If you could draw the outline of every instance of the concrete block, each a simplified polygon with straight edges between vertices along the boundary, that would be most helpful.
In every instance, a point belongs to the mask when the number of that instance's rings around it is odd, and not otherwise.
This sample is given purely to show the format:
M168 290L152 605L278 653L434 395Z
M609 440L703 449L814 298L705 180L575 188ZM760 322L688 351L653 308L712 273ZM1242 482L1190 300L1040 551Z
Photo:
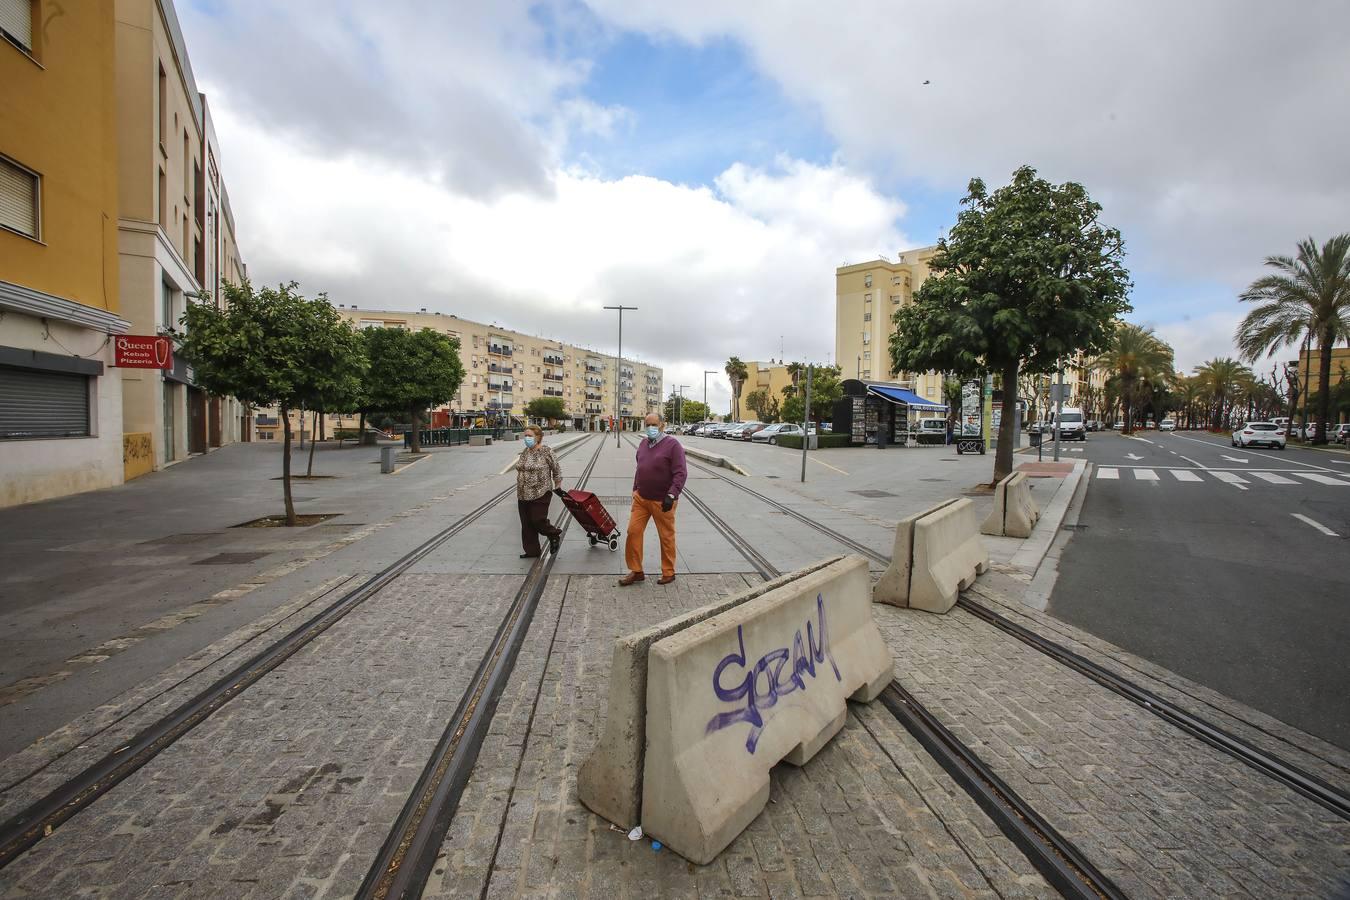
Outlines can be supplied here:
M488 446L492 444L492 437L488 435L478 435L469 435L469 446L474 447Z
M874 587L872 601L902 607L908 607L913 549L913 527L915 522L957 501L950 499L900 520L897 527L891 562Z
M982 525L981 532L988 535L1028 538L1041 514L1031 495L1031 483L1024 472L1019 471L1002 480L995 488L993 509Z
M628 829L639 823L641 807L641 783L646 735L648 650L653 643L789 583L795 579L839 561L843 557L833 557L803 569L755 586L651 627L617 639L614 644L609 680L607 710L603 734L582 765L578 774L578 796L585 806L607 820Z
M910 607L943 614L953 606L960 591L971 586L977 576L988 570L988 554L981 540L973 502L962 498L914 522L913 545L908 603Z
M654 643L649 650L647 694L647 739L642 788L643 830L692 862L708 864L761 812L769 799L770 769L780 761L802 766L845 724L846 700L872 701L893 678L893 661L872 616L867 560L851 555Z

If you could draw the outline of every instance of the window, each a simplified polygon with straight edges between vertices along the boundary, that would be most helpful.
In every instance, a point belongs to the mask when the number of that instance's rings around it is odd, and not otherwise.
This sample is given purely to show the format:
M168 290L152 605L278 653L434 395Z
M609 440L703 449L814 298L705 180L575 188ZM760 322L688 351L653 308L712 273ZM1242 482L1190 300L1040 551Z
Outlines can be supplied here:
M186 127L183 132L183 152L182 156L184 185L183 183L184 203L185 208L188 204L191 190L191 169L189 136Z
M890 299L893 305L898 305L901 301L901 295L891 295Z
M32 22L32 0L0 0L0 30L7 39L20 47L26 52L31 54L33 47Z
M85 375L0 367L0 439L89 436L91 432L89 394L89 377Z
M866 273L864 280L864 286L870 288L872 285L872 276L870 273Z
M0 157L0 226L34 239L40 239L40 179L37 174L4 157ZM6 0L0 0L2 5Z
M870 303L872 300L872 294L864 294L864 303Z
M174 308L174 288L167 282L162 282L161 291L161 327L170 328L175 325Z
M158 129L157 137L162 153L167 156L168 120L168 109L167 78L165 70L161 62L158 68Z
M864 322L870 322L872 319L872 313L868 312L864 314Z
M870 361L871 356L870 351L864 351L863 355L863 359L865 360L869 360Z

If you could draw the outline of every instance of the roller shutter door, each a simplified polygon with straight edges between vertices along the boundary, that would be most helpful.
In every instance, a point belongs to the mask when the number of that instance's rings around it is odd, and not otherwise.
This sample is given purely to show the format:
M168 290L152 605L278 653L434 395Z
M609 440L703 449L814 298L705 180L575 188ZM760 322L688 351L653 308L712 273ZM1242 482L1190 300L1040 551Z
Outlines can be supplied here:
M12 40L31 52L32 46L31 0L0 0L0 29Z
M0 224L29 237L38 238L38 176L0 157Z
M44 437L85 436L90 435L89 400L89 376L0 367L0 439Z

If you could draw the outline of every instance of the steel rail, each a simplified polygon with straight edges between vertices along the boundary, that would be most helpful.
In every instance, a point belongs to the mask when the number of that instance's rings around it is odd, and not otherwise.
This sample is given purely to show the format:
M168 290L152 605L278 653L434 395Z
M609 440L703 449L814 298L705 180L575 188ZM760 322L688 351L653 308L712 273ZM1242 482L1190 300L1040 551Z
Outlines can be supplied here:
M966 597L959 597L957 603L962 609L1136 704L1194 737L1323 806L1343 819L1350 820L1350 795L1322 779L1218 726L1119 674L1049 639ZM849 548L880 564L889 565L890 558L831 528L814 521L790 507L708 467L693 462L696 467L733 485Z
M166 715L147 726L119 748L112 751L13 816L0 824L0 870L76 815L259 680L396 579L402 573L465 529L514 492L515 486L504 489L318 612L274 643L256 653ZM588 439L571 444L557 455L562 458Z
M501 695L509 679L556 558L551 551L535 560L477 667L473 677L355 896L364 900L419 897L431 873L491 723ZM577 482L577 489L585 488L605 443L601 441ZM565 509L557 523L565 533L572 519Z

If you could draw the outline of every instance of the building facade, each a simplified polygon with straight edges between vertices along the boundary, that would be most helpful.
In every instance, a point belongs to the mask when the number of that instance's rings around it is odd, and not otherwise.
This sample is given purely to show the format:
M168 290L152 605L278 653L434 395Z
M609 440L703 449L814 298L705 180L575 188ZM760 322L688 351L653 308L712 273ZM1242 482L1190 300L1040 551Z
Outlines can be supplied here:
M663 369L636 360L618 357L572 344L440 313L370 310L339 304L336 312L359 329L384 327L436 331L458 340L465 377L455 398L434 413L430 424L452 426L491 424L513 418L523 422L527 403L538 397L557 397L563 401L572 428L580 430L603 430L614 416L626 430L636 430L649 412L660 412L662 403ZM253 425L260 440L279 439L280 426L275 409L254 414ZM355 416L325 418L323 436L335 429L355 426ZM301 434L298 413L291 419L294 433Z
M110 3L61 4L61 15L44 15L45 1L0 0L0 231L0 507L120 484L124 479L123 396L120 372L112 367L114 337L131 329L119 305L117 146L114 83L114 14Z

